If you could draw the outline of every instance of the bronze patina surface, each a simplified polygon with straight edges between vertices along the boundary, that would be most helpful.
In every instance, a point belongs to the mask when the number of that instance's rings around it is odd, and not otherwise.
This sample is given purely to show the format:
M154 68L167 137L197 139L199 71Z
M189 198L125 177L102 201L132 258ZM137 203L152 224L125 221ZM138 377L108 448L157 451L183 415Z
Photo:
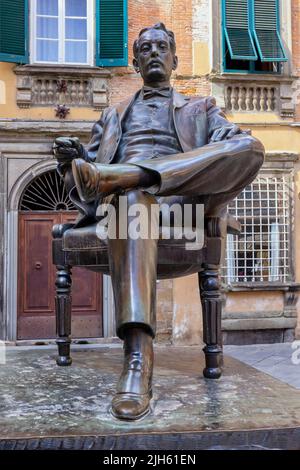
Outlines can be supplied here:
M91 140L86 148L75 138L57 138L54 144L54 153L59 163L58 168L73 201L77 206L81 214L74 229L97 222L96 207L108 197L115 210L117 219L122 211L118 195L126 199L128 211L138 204L143 207L147 220L151 218L152 207L159 208L164 203L170 205L176 203L183 209L185 204L203 205L205 218L214 217L223 218L228 202L235 198L255 177L264 161L264 149L262 143L227 119L212 97L187 97L176 92L171 85L171 75L178 63L174 33L166 28L164 24L159 23L141 31L133 46L133 67L143 80L143 87L123 103L107 108L93 127ZM148 343L156 335L156 281L158 277L158 237L138 238L117 236L107 238L107 250L115 303L117 335L124 340L126 351L134 328L136 348L132 348L125 358L123 371L112 406L115 417L132 420L148 413L151 394L152 354ZM214 379L221 377L221 311L218 276L222 248L214 250L218 253L218 262L213 264L208 256L197 269L204 315L206 366L204 376ZM59 365L71 365L69 347L71 302L70 293L71 277L70 264L60 262L58 253L55 257L58 268L57 287L57 302ZM226 233L208 229L207 233L220 239L220 247L225 244ZM89 267L88 254L79 253L77 260ZM165 269L165 276L173 277L174 267L171 262ZM152 217L153 229L161 228L160 222ZM55 229L55 238L63 238L63 230ZM183 262L182 270L177 272L178 276L186 274L187 266ZM132 218L128 217L124 223L126 230L130 225Z
M7 350L7 364L0 366L0 448L72 448L115 449L187 449L220 448L275 448L300 449L300 391L230 357L226 357L223 378L219 381L210 381L202 377L203 358L199 348L155 347L156 365L153 378L154 394L151 413L142 420L129 423L113 418L108 412L112 395L122 368L122 349L114 346L85 349L74 348L72 368L53 367L55 349L33 350Z

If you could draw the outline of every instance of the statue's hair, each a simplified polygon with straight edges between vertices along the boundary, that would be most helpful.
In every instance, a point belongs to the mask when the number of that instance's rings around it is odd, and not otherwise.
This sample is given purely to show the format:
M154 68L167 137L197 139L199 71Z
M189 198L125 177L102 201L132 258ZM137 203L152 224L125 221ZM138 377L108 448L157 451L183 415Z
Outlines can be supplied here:
M173 32L173 31L167 29L163 22L159 22L161 23L157 23L152 26L144 28L139 32L139 34L138 38L134 41L133 48L134 57L137 58L139 50L139 41L141 36L146 32L150 30L161 30L165 32L168 35L169 39L170 46L173 54L177 53L176 52L176 47L175 36Z

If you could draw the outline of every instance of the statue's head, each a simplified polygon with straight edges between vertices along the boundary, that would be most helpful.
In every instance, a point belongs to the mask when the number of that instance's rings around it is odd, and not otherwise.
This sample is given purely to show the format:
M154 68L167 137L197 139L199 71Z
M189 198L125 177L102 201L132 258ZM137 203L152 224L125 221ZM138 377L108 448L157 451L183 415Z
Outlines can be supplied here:
M154 86L158 86L162 83L169 82L173 70L177 69L178 60L176 53L176 46L174 34L172 31L166 29L165 25L162 23L158 23L150 27L140 30L139 37L134 41L133 50L134 55L133 64L136 71L141 74L145 84Z

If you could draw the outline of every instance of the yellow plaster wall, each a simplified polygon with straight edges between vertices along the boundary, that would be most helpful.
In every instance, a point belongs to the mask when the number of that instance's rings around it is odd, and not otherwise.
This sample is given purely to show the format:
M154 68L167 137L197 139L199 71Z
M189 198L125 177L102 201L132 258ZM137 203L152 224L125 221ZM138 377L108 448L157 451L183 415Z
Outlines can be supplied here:
M247 313L253 313L253 315L258 312L262 312L264 313L277 311L279 312L283 310L283 296L281 292L274 291L266 292L259 292L232 292L228 293L226 301L225 312L230 312L231 314L244 312Z
M5 104L6 102L6 83L2 80L0 80L0 105Z
M209 51L209 47L208 43L194 41L193 44L193 74L202 76L210 73L210 64Z
M195 345L202 344L202 309L200 299L198 283L198 274L173 279L173 333L172 340L173 344Z
M0 62L0 84L3 82L2 89L0 85L0 118L9 118L26 119L60 120L55 116L54 107L33 107L26 109L22 109L17 106L16 99L16 88L17 78L13 70L16 64ZM67 120L76 120L80 119L85 120L96 120L99 115L99 111L95 111L91 108L77 107L72 107L67 117ZM1 95L3 99L3 91L4 93L4 99L1 100Z
M255 123L247 125L241 124L242 128L247 129L245 128L251 129L252 135L258 138L262 142L265 147L266 151L275 152L291 152L300 153L300 128L292 127L290 125L280 124L269 124L257 126Z

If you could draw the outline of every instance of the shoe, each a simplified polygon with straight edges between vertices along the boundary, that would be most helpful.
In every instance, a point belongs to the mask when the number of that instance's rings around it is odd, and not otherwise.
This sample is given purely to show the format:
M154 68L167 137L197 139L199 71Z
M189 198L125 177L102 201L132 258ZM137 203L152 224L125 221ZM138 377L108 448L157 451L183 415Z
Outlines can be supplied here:
M101 181L100 177L100 173L95 164L86 162L85 160L78 158L80 159L74 159L72 163L72 170L77 190L81 200L86 203L91 202L103 191L100 191L100 185Z
M112 400L111 411L112 415L117 418L123 420L137 420L146 416L150 411L150 401L152 397L153 350L153 338L140 328L127 329L124 338L124 353L125 351L123 371L118 382L116 393Z

